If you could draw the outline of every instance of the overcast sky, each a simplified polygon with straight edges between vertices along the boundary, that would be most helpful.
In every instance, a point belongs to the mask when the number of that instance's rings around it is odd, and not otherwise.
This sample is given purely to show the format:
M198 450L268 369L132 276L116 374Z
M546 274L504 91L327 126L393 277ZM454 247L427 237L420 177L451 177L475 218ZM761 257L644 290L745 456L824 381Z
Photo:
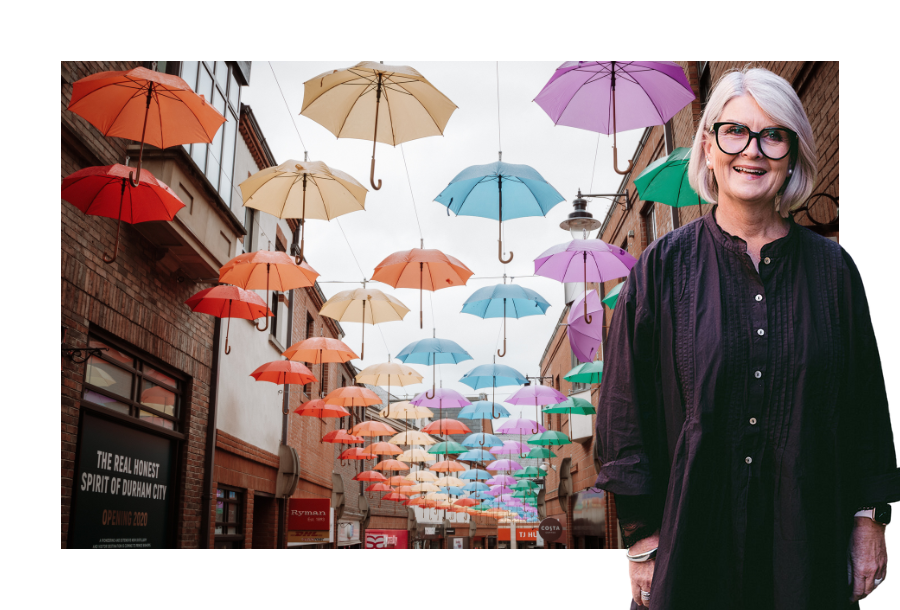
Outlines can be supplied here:
M423 293L425 329L419 330L419 290L397 289L377 282L371 285L400 299L411 311L402 321L367 326L365 360L354 362L361 368L388 360L410 343L433 335L455 341L471 354L474 360L437 367L439 383L465 393L472 390L457 380L476 365L490 363L502 342L502 321L460 313L464 301L478 288L502 282L504 272L552 303L546 315L507 320L507 354L496 360L527 375L539 375L539 360L564 307L563 285L547 278L533 277L533 260L549 247L572 239L559 225L571 211L577 191L605 193L616 192L622 178L612 170L612 137L597 133L554 125L546 113L532 101L561 62L500 62L499 67L499 107L500 141L498 145L498 65L494 62L421 62L384 59L385 64L412 65L460 108L452 114L443 136L424 138L393 147L378 143L376 157L376 178L384 181L381 191L371 190L368 182L372 142L337 138L317 123L301 115L304 82L328 70L349 67L353 62L257 62L253 64L251 85L243 90L243 102L251 106L277 162L303 158L304 142L310 158L349 173L369 189L365 211L345 215L332 222L313 220L307 223L305 254L310 264L320 273L320 285L327 297L355 287L351 282L371 278L375 265L393 252L419 247L420 234L416 211L426 248L436 248L462 261L475 273L467 285ZM447 216L447 209L433 200L456 174L468 166L495 162L501 143L505 162L531 165L566 198L545 217L518 219L504 223L504 248L514 252L514 260L506 266L497 259L498 221L464 216ZM632 155L642 130L619 134L620 164ZM345 342L358 353L361 337L361 324L344 322ZM588 210L602 221L609 203L601 199L589 202ZM427 388L418 384L393 393L414 394ZM498 401L518 389L510 385L497 391ZM416 365L431 387L431 368ZM534 407L523 409L523 416L535 418Z

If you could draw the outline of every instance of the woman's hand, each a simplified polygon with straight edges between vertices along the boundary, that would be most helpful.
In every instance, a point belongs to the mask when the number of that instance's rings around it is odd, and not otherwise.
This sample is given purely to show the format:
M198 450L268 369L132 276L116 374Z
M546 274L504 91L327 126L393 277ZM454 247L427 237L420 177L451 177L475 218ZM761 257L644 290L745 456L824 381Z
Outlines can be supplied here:
M633 598L638 606L650 607L651 600L644 600L641 596L641 591L647 592L651 592L651 584L655 567L655 558L645 562L633 562L629 561L629 574L631 581L631 585ZM631 555L638 555L649 551L658 547L659 539L659 533L658 531L646 538L640 540L626 551Z
M855 602L864 598L876 588L875 579L884 580L886 573L887 557L885 539L885 526L877 523L866 517L857 517L851 535L849 550L851 567L850 582L852 591L851 602Z

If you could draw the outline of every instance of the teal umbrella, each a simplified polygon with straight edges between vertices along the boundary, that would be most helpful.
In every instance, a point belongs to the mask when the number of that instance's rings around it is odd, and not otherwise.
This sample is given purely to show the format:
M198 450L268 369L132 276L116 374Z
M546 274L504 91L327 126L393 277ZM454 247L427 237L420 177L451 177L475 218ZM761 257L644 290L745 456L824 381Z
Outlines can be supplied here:
M535 447L529 451L529 453L524 457L534 459L549 459L559 457L549 449L545 447Z
M564 402L544 409L543 413L564 413L584 415L591 415L596 413L594 406L588 401L580 398L570 397Z
M601 301L604 304L611 309L615 308L620 291L624 284L624 282L621 282L614 287Z
M646 168L634 181L640 197L643 201L651 201L663 203L675 207L684 207L694 205L700 205L702 215L702 201L699 196L690 186L687 174L690 157L691 148L680 147L676 149L669 155L656 161Z
M602 382L603 361L594 361L580 364L569 371L564 377L565 380L574 383L598 384ZM557 405L553 405L553 409L559 407L567 403L560 403ZM551 411L554 412L568 412L566 411ZM546 408L544 412L550 412Z
M534 466L530 466L516 472L512 476L517 479L532 478L538 478L543 476L541 472Z
M518 491L528 489L539 489L540 485L537 484L532 481L528 480L520 480L511 488Z
M435 444L428 449L428 454L441 455L460 454L468 452L467 448L454 441L446 441Z
M533 445L549 446L554 445L562 445L571 444L572 441L564 434L560 432L551 430L549 431L537 434L530 438L526 443Z

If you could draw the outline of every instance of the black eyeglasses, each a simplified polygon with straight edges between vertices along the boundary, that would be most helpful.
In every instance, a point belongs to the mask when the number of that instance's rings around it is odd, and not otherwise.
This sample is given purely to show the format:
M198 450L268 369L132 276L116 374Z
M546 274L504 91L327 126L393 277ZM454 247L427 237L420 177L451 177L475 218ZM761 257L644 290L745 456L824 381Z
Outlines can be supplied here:
M713 124L712 132L716 134L716 142L721 151L726 154L735 155L742 153L749 145L752 139L756 138L759 150L766 157L772 160L780 160L789 154L797 138L796 132L786 128L767 128L757 132L752 131L746 126L739 123L727 122L719 122Z

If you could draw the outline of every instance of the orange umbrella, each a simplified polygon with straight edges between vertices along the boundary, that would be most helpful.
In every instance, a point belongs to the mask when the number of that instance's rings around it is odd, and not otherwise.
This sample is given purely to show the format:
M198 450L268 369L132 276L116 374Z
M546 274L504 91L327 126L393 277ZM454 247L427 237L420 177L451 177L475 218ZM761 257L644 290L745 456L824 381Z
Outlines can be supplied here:
M329 432L322 438L322 442L326 442L346 444L354 444L365 443L365 439L359 436L355 436L350 434L344 430L340 429ZM362 458L353 458L357 460Z
M397 288L420 288L420 328L423 328L422 301L422 290L434 291L453 286L465 285L467 281L473 274L465 265L455 258L433 249L412 249L391 254L376 266L372 280L382 282Z
M222 283L235 285L248 290L267 290L266 302L269 290L284 292L293 289L313 286L319 274L307 264L297 265L292 258L283 252L257 251L239 255L228 262L220 269L219 280ZM257 326L257 330L264 331L268 329L268 318L265 326L261 329Z
M411 487L412 482L404 476L399 475L395 475L390 477L387 482L390 485L399 487L402 486L407 486Z
M355 476L352 480L358 481L379 482L384 482L388 479L381 474L381 473L373 471L365 471Z
M429 470L440 472L459 472L467 470L462 464L454 460L444 460L446 461L441 461L429 467Z
M421 497L415 498L410 500L407 505L410 506L420 506L424 508L433 507L436 503Z
M324 418L338 418L350 416L352 414L342 407L334 405L328 405L321 399L304 402L293 412L302 416L308 416ZM295 365L300 363L290 363Z
M316 381L316 378L307 367L300 363L281 360L264 364L249 375L258 381L264 381L286 385L290 384L301 385ZM342 415L327 415L327 417L339 417ZM288 414L288 411L283 410L283 414ZM314 414L321 417L324 415Z
M396 492L392 492L382 497L381 499L384 500L400 502L404 502L408 500L408 496Z
M393 459L388 459L381 462L374 467L375 470L382 471L394 471L396 472L409 470L409 466L403 462ZM404 483L402 484L411 485L412 481L402 476L396 476L391 479L403 479ZM396 484L400 483L391 483Z
M68 109L84 118L98 129L103 135L131 139L141 143L136 176L131 178L133 186L137 187L140 180L143 148L145 143L161 148L190 143L212 143L214 136L226 119L201 95L194 93L189 85L179 77L140 67L125 71L110 71L93 74L75 82Z
M392 492L393 488L388 485L384 483L379 482L371 485L366 488L365 491L374 492Z
M356 386L348 386L334 390L324 397L324 401L329 404L336 404L347 407L355 407L376 405L382 402L376 393L369 389ZM384 424L379 424L388 430L388 431L378 435L394 435L395 430ZM376 423L374 422L363 422L366 423Z
M285 351L282 355L293 361L301 361L316 364L331 362L343 363L358 358L356 354L340 340L324 337L312 337L294 344Z
M471 498L461 498L452 503L456 506L466 508L464 507L469 507L474 506L479 504L478 501Z
M383 423L375 421L366 421L358 424L351 429L351 434L359 436L368 436L373 437L391 435L395 432L393 428ZM328 402L327 397L325 402ZM401 450L398 454L403 452Z
M345 450L340 454L338 459L342 460L342 467L343 465L343 460L366 460L370 459L370 456L366 454L362 454L363 449L358 447L354 447Z
M415 494L414 490L413 492L411 486L407 484L408 485L401 485L395 490L399 493L402 493L407 495L410 496Z
M217 286L202 290L184 302L195 312L208 314L219 318L228 317L228 325L226 331L225 354L230 354L231 350L228 344L228 337L230 329L230 318L237 318L254 320L260 317L274 315L258 295L234 286Z
M396 445L385 442L376 442L364 448L363 452L372 456L385 455L399 455L403 451Z
M458 420L450 419L441 419L430 423L426 426L422 428L422 432L433 434L467 434L471 432L470 428Z

